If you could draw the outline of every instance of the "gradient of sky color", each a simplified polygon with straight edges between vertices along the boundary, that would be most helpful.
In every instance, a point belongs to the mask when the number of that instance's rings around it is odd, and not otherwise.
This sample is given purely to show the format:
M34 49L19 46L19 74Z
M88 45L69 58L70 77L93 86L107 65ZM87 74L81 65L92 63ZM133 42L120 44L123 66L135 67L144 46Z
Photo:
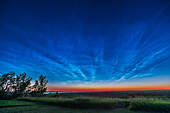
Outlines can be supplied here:
M15 71L17 74L25 72L34 79L37 79L40 74L47 76L49 89L54 90L61 89L59 90L82 88L86 89L91 87L95 88L100 87L106 90L106 87L113 88L134 88L138 87L147 88L170 88L170 13L170 1L168 0L23 0L1 0L0 3L0 74L6 73L10 71Z

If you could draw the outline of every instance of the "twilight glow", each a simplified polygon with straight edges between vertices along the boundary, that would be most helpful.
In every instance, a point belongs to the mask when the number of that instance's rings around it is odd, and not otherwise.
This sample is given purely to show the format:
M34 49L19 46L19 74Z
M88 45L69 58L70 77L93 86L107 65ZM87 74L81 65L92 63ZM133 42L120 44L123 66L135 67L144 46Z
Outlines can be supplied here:
M48 90L71 91L101 91L124 90L139 90L162 89L170 89L170 17L169 13L170 9L170 0L55 0L25 0L27 1L19 0L0 0L0 75L14 70L17 74L25 72L34 79L37 79L40 74L47 76L48 81Z

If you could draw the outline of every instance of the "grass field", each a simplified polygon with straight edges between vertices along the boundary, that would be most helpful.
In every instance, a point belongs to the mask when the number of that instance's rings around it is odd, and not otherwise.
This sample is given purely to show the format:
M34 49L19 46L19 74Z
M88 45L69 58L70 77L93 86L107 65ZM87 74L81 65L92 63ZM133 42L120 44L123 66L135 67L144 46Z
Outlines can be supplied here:
M61 104L63 102L73 101L73 99L63 99L45 98L19 98L21 99L13 100L0 100L0 113L107 113L105 112L110 113L134 113L127 109L89 109L71 108L66 106L64 107L55 106ZM100 104L105 101L100 101L99 105ZM57 102L59 104L54 104ZM94 102L97 103L97 101ZM25 101L20 101L23 100ZM77 99L76 101L78 101ZM33 102L30 102L31 101Z
M0 113L137 113L142 113L161 112L168 113L170 110L170 101L162 100L121 100L123 101L117 100L91 100L93 99L88 100L89 102L86 101L82 102L84 99L72 99L58 98L60 99L52 98L21 98L17 100L0 100L0 105L1 105L0 109ZM75 101L77 102L75 105ZM127 104L128 102L129 104L129 105Z
M59 93L59 96L62 97L72 98L74 97L78 98L76 97L92 97L107 98L126 98L124 99L129 98L142 98L140 97L144 98L142 97L147 98L155 98L166 99L170 98L170 90L146 90L142 91L107 91L103 92L105 91L101 92L103 91L99 92L77 92L63 93Z
M109 110L111 109L107 110L95 109L78 109L63 107L54 106L50 105L35 105L33 106L29 106L17 107L1 108L0 109L0 113L136 113L136 112L128 110L129 109L115 109L111 110L113 109ZM140 113L145 113L143 112L137 112Z
M130 103L128 102L130 101L125 100L111 99L113 100L101 99L96 99L80 98L73 99L65 98L48 98L42 97L44 98L21 98L17 100L20 100L34 102L42 103L44 104L51 105L55 105L65 107L75 108L90 109L107 109L120 108L124 108L128 107Z
M65 107L61 107L54 105L49 104L49 100L52 103L56 102L58 99L53 101L52 100L51 98L45 98L44 100L42 97L40 102L37 98L36 101L38 102L35 102L35 98L27 98L27 101L9 100L0 100L0 105L4 105L0 108L0 113L136 113L127 109L123 108L115 109L87 109L75 108ZM59 101L67 101L67 99L59 99ZM28 102L29 99L34 100L34 102ZM44 101L42 105L42 100ZM25 106L20 106L20 105L24 105ZM19 100L21 100L20 98ZM143 113L142 111L141 113Z
M42 97L44 98L20 98L19 100L27 101L32 102L42 103L48 105L55 105L63 107L75 108L90 109L122 109L122 108L131 110L132 111L138 111L155 112L169 112L170 110L170 100L166 100L152 99L132 99L104 99L80 98L76 99L62 98L48 98Z
M36 103L24 101L10 100L0 100L0 108L8 107L12 107L25 106L29 106L36 105Z
M138 111L147 111L162 112L168 112L166 113L170 112L170 101L162 100L133 100L135 101L131 101L129 109L131 110Z
M50 97L42 97L36 98L34 97L20 98L13 100L0 100L0 113L153 113L157 112L164 113L169 113L170 111L170 98L168 98L168 95L163 95L159 90L159 94L160 95L156 94L152 96L150 94L146 95L136 96L132 98L131 96L124 98L120 98L112 97L114 98L106 97L102 91L103 96L103 98L101 94L97 94L100 95L101 96L95 96L97 93L95 91L93 97L91 92L90 94L91 96L86 96L90 93L86 93L85 96L80 95L76 97L74 92L74 96L71 92L70 96L67 92L67 96L61 96L53 98L54 94L52 94L52 98L49 94L48 96ZM110 95L112 94L109 92L103 92ZM130 93L128 92L127 96ZM133 92L129 92L131 93L130 96L132 93ZM78 93L75 94L78 95Z

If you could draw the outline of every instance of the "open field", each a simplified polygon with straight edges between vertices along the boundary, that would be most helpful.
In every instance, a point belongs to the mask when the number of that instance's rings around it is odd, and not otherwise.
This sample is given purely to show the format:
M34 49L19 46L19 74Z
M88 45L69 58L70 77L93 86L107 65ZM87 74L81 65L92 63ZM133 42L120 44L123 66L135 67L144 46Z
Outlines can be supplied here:
M21 98L17 100L0 100L1 105L3 104L0 109L1 113L48 113L95 113L142 113L161 112L168 113L170 110L170 101L162 100L104 100L106 101L100 100L95 100L89 99L89 102L85 101L81 101L84 99L72 99L58 98L60 99L54 98ZM21 106L22 104L22 108Z
M116 109L110 110L109 108L109 110L93 109L78 109L63 107L54 106L50 105L35 105L33 106L29 106L17 107L1 108L0 109L0 113L136 113L136 112L128 110L129 109ZM146 113L144 112L137 112L140 113Z
M53 102L51 98L40 98L40 100L33 98L27 98L27 101L9 100L0 100L1 104L5 103L3 107L0 108L0 113L137 113L135 112L125 108L109 109L84 109L78 108L66 107L62 106L64 107L53 105L52 104L53 103L55 103L58 99L54 99L54 101ZM62 101L67 101L67 99L59 99L59 102L58 103ZM20 106L21 103L26 104L26 106ZM27 102L30 100L34 100L35 101L33 102ZM44 101L42 104L42 100ZM50 105L49 102L50 101L51 104ZM142 113L144 112L140 112L138 113ZM36 99L37 102L35 102ZM21 100L20 98L19 100Z
M50 105L55 105L63 107L77 108L88 109L108 109L121 108L125 108L129 106L129 102L126 100L118 100L114 99L112 100L100 99L96 99L80 98L71 99L65 98L47 98L44 97L40 98L21 98L17 100L20 100L32 102L36 102L45 104Z
M170 100L151 99L136 99L138 98L132 99L104 99L80 98L71 99L67 98L47 98L44 97L40 98L21 98L17 100L20 100L32 102L42 103L48 105L54 105L62 107L76 108L81 109L117 109L128 109L132 111L139 111L156 112L169 112L170 110Z
M130 102L130 104L129 109L135 111L146 111L161 112L168 112L166 113L170 112L170 99L169 101L167 100L168 101L164 100L134 100Z
M59 97L56 93L46 95L46 97L28 97L20 98L13 100L0 100L0 113L153 113L157 112L164 113L169 113L170 111L170 105L169 90L165 90L167 91L158 91L155 93L156 91L148 91L144 92L140 91L130 92L132 91L124 92L93 92L65 93L59 94ZM126 98L121 96L126 94ZM130 96L134 94L134 97ZM117 94L120 93L120 95Z
M23 101L11 100L0 100L0 108L8 107L12 107L25 106L29 106L36 105L36 103Z
M69 98L78 97L86 97L84 96L91 97L107 98L142 98L140 97L144 98L142 97L147 98L155 98L166 99L170 98L170 90L145 90L143 91L105 91L101 92L103 91L95 92L77 92L61 93L63 92L59 93L60 98L61 97L69 97L67 98L71 97Z

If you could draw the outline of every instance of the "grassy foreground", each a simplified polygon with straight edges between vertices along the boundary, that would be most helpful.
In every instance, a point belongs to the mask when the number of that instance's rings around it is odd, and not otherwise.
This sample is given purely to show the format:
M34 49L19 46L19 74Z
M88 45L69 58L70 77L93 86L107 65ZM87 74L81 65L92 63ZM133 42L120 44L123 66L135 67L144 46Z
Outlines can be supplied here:
M76 108L81 109L79 108L88 109L123 109L128 109L132 111L138 111L155 112L169 112L170 110L170 100L166 100L150 99L132 99L134 100L126 99L96 99L80 98L76 99L60 98L21 98L17 100L22 100L27 101L41 103L48 105L55 105L63 107Z
M8 107L12 107L25 106L29 106L36 105L36 103L24 101L10 100L0 100L0 108Z
M138 111L149 111L160 112L169 113L170 111L170 101L164 100L133 100L135 101L131 101L129 109L131 110Z
M64 107L77 108L96 109L104 109L121 108L125 108L129 106L129 102L125 100L114 100L116 99L112 100L100 99L96 99L80 98L75 99L65 98L47 98L44 97L40 98L21 98L17 100L19 100L35 102L37 102L49 105L55 105Z
M169 113L170 109L170 100L150 99L140 99L136 98L132 99L103 99L97 98L99 99L93 98L71 98L73 99L67 98L53 98L45 97L37 98L30 97L26 98L19 98L15 100L0 100L0 113L153 113L151 112Z
M131 111L127 109L118 109L110 110L104 109L106 110L100 109L79 109L73 108L63 107L48 105L36 105L32 106L28 106L16 107L0 108L0 113L136 113L136 112ZM142 112L137 112L140 113L144 113Z

